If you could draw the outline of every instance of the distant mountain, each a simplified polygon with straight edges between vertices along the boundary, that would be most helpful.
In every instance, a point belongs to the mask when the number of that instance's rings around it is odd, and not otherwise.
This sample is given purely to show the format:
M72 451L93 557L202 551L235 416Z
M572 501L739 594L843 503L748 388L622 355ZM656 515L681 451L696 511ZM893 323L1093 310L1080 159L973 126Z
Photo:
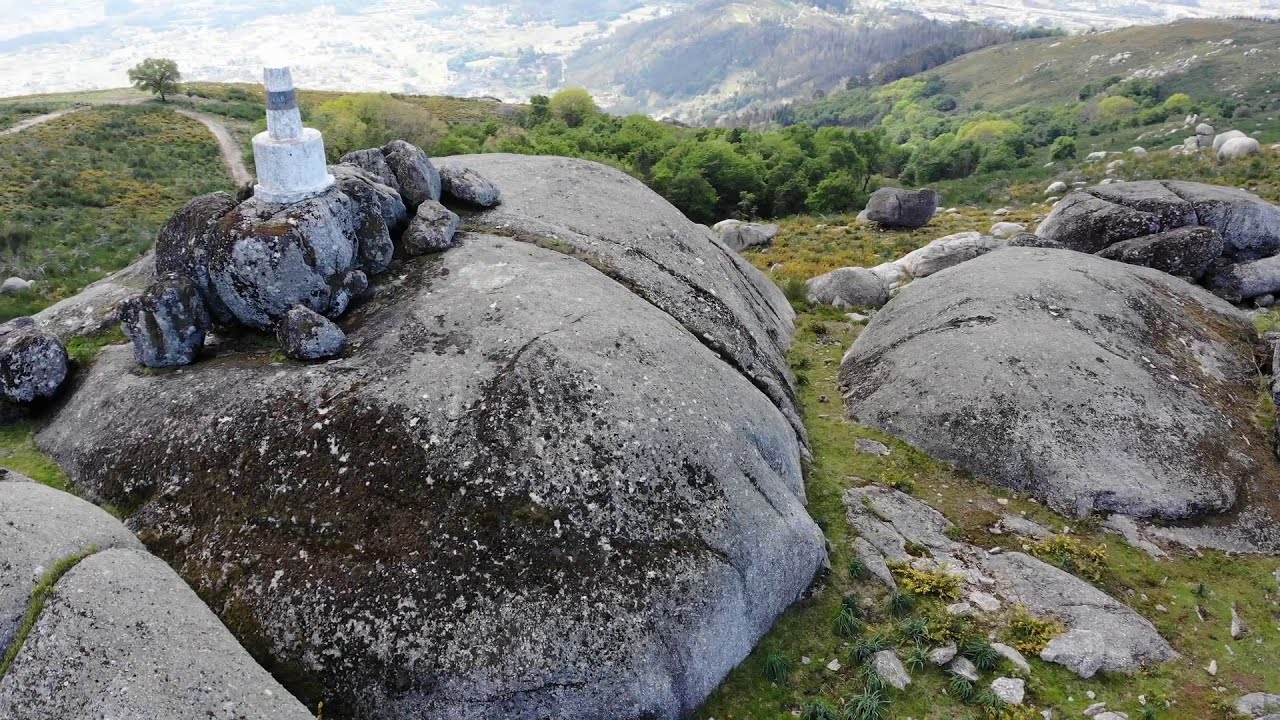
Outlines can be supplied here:
M0 0L0 96L123 86L128 68L148 55L174 58L190 80L255 82L264 64L290 63L301 86L323 89L487 96L516 101L571 85L585 85L613 110L672 116L700 121L806 98L890 66L901 74L1010 37L1012 28L1041 24L1073 29L1168 21L1175 18L1242 14L1280 16L1280 0L1184 0L1174 3L1145 0L675 0L199 0L110 0L89 6L81 0Z

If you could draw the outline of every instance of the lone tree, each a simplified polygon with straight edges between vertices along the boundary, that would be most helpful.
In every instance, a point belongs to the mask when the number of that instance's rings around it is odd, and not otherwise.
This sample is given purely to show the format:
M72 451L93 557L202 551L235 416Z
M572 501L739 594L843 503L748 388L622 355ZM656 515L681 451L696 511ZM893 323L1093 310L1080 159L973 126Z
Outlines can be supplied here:
M162 102L167 101L167 95L178 92L178 83L182 78L175 61L163 58L148 58L143 61L128 71L129 80L137 89L150 92L159 96Z

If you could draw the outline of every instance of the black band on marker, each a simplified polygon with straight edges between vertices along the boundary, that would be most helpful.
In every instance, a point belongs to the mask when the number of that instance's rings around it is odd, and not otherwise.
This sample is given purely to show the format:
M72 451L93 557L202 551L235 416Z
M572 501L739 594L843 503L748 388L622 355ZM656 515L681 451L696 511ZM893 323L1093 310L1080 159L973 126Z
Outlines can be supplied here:
M273 91L267 93L267 110L288 110L297 108L296 92L292 89L285 91Z

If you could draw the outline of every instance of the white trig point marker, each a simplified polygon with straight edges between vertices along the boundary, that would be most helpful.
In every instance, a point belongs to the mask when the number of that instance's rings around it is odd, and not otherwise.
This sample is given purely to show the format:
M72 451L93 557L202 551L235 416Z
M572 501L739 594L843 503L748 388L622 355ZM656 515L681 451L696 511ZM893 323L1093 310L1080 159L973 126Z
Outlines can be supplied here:
M320 194L333 185L334 178L327 170L323 138L318 130L303 127L289 67L264 69L264 80L267 98L267 114L268 130L255 136L252 142L258 181L254 188L255 197L265 202L277 204L294 203Z

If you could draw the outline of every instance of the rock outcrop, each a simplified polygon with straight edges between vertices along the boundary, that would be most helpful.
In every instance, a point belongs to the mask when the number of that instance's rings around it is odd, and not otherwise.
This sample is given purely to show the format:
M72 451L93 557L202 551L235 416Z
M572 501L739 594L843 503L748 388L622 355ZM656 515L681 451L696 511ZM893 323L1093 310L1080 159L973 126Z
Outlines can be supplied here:
M962 579L965 586L996 595L1010 605L1021 605L1034 615L1064 623L1066 630L1050 640L1040 659L1063 665L1085 679L1099 672L1134 672L1178 656L1148 621L1118 601L1083 580L1031 556L1017 552L990 552L948 537L954 526L933 508L895 489L873 485L845 491L844 502L850 524L869 543L859 554L866 561L906 563L926 570L947 572Z
M369 717L678 718L691 713L808 585L825 562L824 537L804 511L801 435L789 420L791 386L782 357L792 321L782 293L715 238L634 180L602 165L558 158L489 156L442 160L473 167L503 187L504 205L471 217L461 245L448 253L410 260L341 322L356 353L315 366L273 363L269 349L226 343L216 357L175 373L137 373L125 348L105 348L82 385L36 440L84 488L126 510L131 526L209 602L237 635L308 704L322 698L331 712Z
M867 219L886 228L914 229L927 225L936 212L940 198L936 190L928 189L910 191L897 188L881 188L872 194L866 207Z
M765 247L771 245L781 230L777 224L750 223L734 220L726 220L716 224L713 228L719 234L722 241L733 250L740 252L748 248Z
M1261 154L1262 150L1260 142L1256 139L1248 137L1238 137L1226 141L1217 152L1218 159L1222 161L1228 161L1250 156Z
M498 187L472 168L457 164L449 164L441 167L440 171L443 193L453 199L471 206L483 208L491 208L500 204L502 199Z
M905 439L928 453L993 482L1032 494L1064 513L1117 512L1137 517L1183 519L1232 509L1247 478L1279 477L1269 441L1248 420L1251 404L1238 401L1257 392L1252 326L1236 309L1200 289L1162 273L1057 250L1008 247L910 285L868 325L844 359L839 377L849 417Z
M1221 237L1213 228L1192 226L1118 242L1105 248L1097 253L1099 257L1151 268L1173 275L1200 279L1213 261L1221 256L1225 245Z
M156 238L154 261L154 275L161 276L172 274L184 277L193 283L215 319L223 323L229 322L234 318L214 293L209 274L209 249L212 245L220 223L238 204L234 197L223 191L194 198L172 216L161 229Z
M889 287L883 278L871 270L859 267L845 267L811 279L806 284L808 301L815 304L830 305L841 308L871 307L879 308L889 301Z
M191 364L203 346L208 331L212 329L213 321L201 293L196 284L186 277L175 274L166 274L138 297L129 299L122 304L119 314L124 333L132 341L135 357L140 364L151 368L173 367Z
M53 397L59 390L66 379L68 371L68 356L62 343L55 337L41 330L37 323L30 318L19 318L0 325L0 399L13 403L28 403Z
M0 652L17 645L11 666L0 680L0 716L10 720L47 720L51 718L162 718L180 720L231 717L247 720L303 720L313 716L253 660L195 594L164 563L148 554L124 525L85 500L34 483L0 482ZM25 634L18 633L38 581L52 583L32 624Z
M119 310L122 303L141 294L156 278L155 259L153 254L149 254L133 264L86 287L78 294L60 301L32 316L39 326L65 343L77 337L90 337L99 335L119 324Z

